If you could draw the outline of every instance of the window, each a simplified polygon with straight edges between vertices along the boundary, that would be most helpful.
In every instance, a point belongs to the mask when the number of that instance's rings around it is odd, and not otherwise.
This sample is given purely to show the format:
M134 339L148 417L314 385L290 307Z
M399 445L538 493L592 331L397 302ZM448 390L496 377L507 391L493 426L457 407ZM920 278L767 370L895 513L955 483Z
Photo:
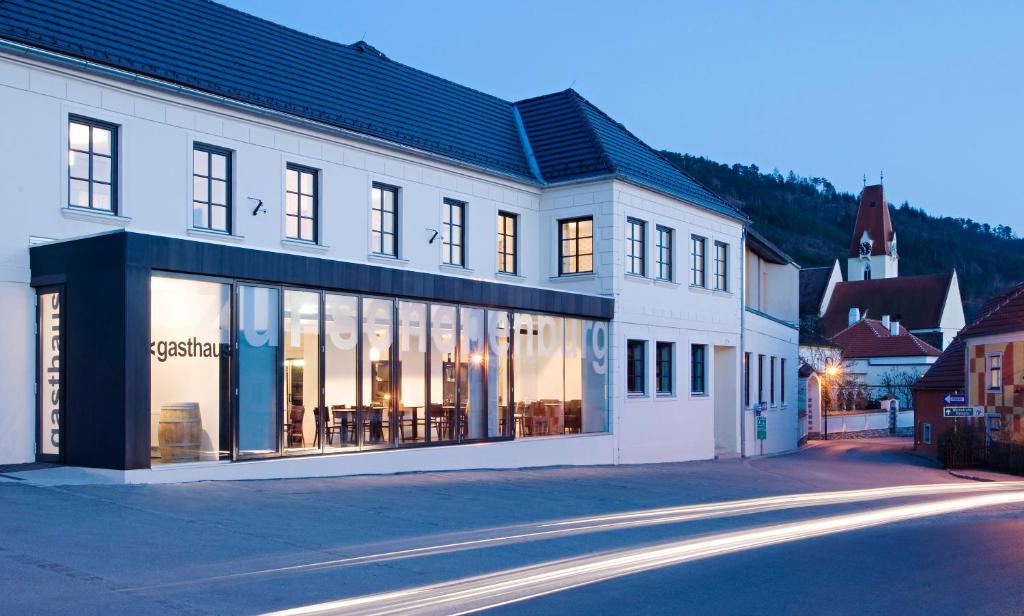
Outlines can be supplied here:
M694 235L691 238L691 285L698 287L706 287L705 264L705 256L706 238Z
M641 340L628 340L627 345L627 393L632 394L646 394L645 382L646 378L646 342Z
M317 170L289 163L286 168L286 206L285 210L286 218L286 238L317 243L318 194L317 179L318 174Z
M442 238L443 263L458 266L465 266L465 237L464 232L465 203L450 199L445 199L443 207Z
M931 424L926 422L922 422L922 443L931 445L932 440L932 433Z
M691 345L691 393L703 395L707 393L706 384L706 351L707 347L704 345Z
M371 251L375 254L398 257L398 234L397 218L398 210L398 188L377 184L373 184L372 191L371 231Z
M230 233L232 221L231 168L231 151L199 143L193 145L193 195L192 224L193 228Z
M863 270L863 280L872 280L872 275L870 262L865 262Z
M780 358L780 403L785 406L786 400L786 358Z
M764 401L764 366L765 356L760 354L758 356L758 393L757 400L759 404Z
M988 374L987 387L989 391L1000 391L1002 388L1002 353L994 353L987 356L987 364L988 362L987 370Z
M84 208L113 214L117 214L117 127L111 124L76 116L69 118L68 185L68 207Z
M498 272L512 274L518 274L517 249L518 216L511 213L498 211Z
M716 241L714 245L715 249L714 258L714 289L721 291L728 291L728 245L724 243Z
M674 344L670 342L656 342L656 393L661 394L672 394L674 391Z
M593 217L560 220L559 233L559 275L593 272Z
M775 406L776 396L775 384L776 380L776 357L770 357L769 386L770 397L769 400L771 405Z
M657 279L665 281L672 281L674 276L672 255L673 247L673 230L669 228L657 225Z
M751 353L745 351L743 359L743 373L744 382L743 397L743 403L745 408L749 408L751 401L751 389L750 385L751 379Z
M633 275L644 276L646 272L645 267L645 245L646 223L636 219L628 218L626 229L626 272Z

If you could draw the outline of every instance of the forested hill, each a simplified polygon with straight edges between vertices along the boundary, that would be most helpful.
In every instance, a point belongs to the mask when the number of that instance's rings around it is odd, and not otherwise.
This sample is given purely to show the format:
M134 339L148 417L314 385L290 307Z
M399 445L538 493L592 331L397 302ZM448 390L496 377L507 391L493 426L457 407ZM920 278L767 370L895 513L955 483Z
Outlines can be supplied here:
M754 222L755 228L786 252L803 267L829 265L838 257L844 269L857 210L858 195L838 192L826 178L802 178L791 172L783 177L778 171L763 173L754 165L725 165L700 157L663 152L675 164L747 214ZM940 273L956 268L969 321L988 297L1024 279L1024 241L1007 226L980 224L968 218L934 217L906 202L890 209L899 245L901 275Z

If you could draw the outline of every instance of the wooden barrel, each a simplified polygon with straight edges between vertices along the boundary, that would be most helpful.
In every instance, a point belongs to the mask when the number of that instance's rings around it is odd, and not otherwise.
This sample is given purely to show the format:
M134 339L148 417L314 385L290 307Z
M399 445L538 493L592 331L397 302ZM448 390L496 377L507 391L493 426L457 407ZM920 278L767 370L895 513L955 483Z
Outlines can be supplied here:
M165 463L176 462L197 461L199 457L202 429L198 403L192 402L166 404L161 407L159 418L159 445L161 461Z

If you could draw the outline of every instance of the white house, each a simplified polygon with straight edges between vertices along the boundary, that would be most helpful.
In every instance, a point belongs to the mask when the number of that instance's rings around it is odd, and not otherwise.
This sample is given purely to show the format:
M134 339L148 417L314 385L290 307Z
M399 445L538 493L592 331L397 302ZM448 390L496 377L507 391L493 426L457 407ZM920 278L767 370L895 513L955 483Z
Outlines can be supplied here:
M678 461L793 449L799 432L795 419L797 269L766 241L747 239L746 218L572 90L514 103L399 65L365 42L344 45L316 39L210 2L182 3L154 9L124 1L121 12L63 0L6 2L0 10L0 100L10 119L0 196L19 210L0 231L0 294L13 322L2 354L0 463L46 460L108 470L127 481L306 476L465 468ZM770 358L757 387L779 394L768 407L768 440L755 444L753 416L740 378L745 354Z

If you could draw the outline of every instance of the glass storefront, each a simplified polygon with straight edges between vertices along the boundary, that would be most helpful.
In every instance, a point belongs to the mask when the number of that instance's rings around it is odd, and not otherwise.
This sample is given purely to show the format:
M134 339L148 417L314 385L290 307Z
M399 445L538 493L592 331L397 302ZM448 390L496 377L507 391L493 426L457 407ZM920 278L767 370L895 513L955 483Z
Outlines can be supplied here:
M607 322L487 308L155 275L152 279L152 404L152 463L315 454L607 431Z

